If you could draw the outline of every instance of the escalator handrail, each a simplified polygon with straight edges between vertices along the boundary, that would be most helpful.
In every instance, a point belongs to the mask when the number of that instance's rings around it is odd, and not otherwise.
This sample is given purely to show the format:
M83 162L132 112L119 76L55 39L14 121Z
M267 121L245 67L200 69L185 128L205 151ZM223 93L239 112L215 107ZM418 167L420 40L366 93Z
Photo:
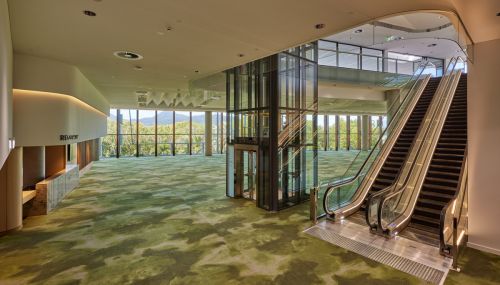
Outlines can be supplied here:
M462 191L466 191L467 186L466 183L464 189L460 188L466 178L467 180L467 175L464 175L464 173L467 169L468 159L468 145L466 144L464 155L464 158L462 162L459 180L457 185L458 191L456 191L453 197L445 206L442 210L440 214L440 233L439 231L440 239L440 250L442 251L446 248L446 243L444 239L444 232L443 232L445 221L446 214L448 210L456 201L460 195ZM458 216L459 217L458 221L460 222L461 214L463 207L463 200L461 203L460 212ZM464 199L464 195L462 199Z
M327 205L326 206L327 197L333 189L346 185L353 183L360 175L362 170L371 156L375 150L374 146L365 160L362 165L354 176L346 180L342 180L329 185L324 195L323 202L323 206L326 213L329 213ZM422 70L418 74L414 74L409 82L415 77L416 79L413 83L411 87L408 91L403 101L400 105L396 111L396 114L400 110L404 103L409 97L410 92L413 90L418 81L418 79L422 74L425 69L425 66L427 66L428 61L424 59L419 66L423 66ZM390 125L394 123L395 121L393 118L389 123L389 124L384 130L381 134L375 145L375 146L379 144L381 140L384 136Z
M385 192L387 194L383 197L378 205L377 214L378 226L382 231L386 231L382 225L381 214L383 206L387 200L395 196L400 194L405 191L408 185L409 179L414 168L417 164L416 162L416 158L419 157L420 153L423 149L424 143L422 143L417 150L415 158L411 166L407 176L405 178L403 185L396 190L389 193ZM451 59L449 65L453 64L453 68L451 70L452 74L455 70L455 67L460 57L456 57ZM436 110L432 117L431 121L440 113ZM425 131L424 137L426 137L430 129L430 125ZM448 81L443 84L447 85L451 83ZM458 70L459 74L459 79L462 71ZM442 100L446 100L446 96L440 99ZM397 204L401 203L400 202L401 196L400 197ZM454 97L454 92L450 95ZM450 77L447 79L452 79L450 73ZM398 218L403 215L402 213ZM442 103L441 101L436 103ZM419 130L420 132L425 130ZM443 90L444 92L448 90ZM419 135L417 132L417 137ZM388 188L392 186L391 184ZM446 88L449 86L445 86Z

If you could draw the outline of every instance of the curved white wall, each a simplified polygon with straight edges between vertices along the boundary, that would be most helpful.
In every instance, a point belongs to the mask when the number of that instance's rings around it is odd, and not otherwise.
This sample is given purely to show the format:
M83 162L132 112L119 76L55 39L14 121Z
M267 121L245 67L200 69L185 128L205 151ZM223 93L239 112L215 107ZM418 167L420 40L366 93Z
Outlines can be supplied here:
M106 119L109 112L109 103L104 97L80 71L74 66L61 62L45 58L21 54L14 54L13 102L14 116L14 134L17 146L40 146L69 144L97 138L104 136L107 132ZM76 136L69 139L60 139L63 135Z
M16 145L21 146L36 146L59 145L74 143L101 137L106 135L107 131L107 115L72 96L61 94L36 91L14 89L14 133L16 140ZM61 135L78 135L77 138L67 139L61 139Z
M109 114L109 103L105 98L83 74L74 66L58 61L29 55L14 53L14 70L13 85L14 89L31 90L49 92L70 95L75 97L106 114Z
M8 156L10 151L9 143L9 139L12 138L12 56L12 44L10 28L9 12L7 2L7 0L0 0L0 166L1 168Z

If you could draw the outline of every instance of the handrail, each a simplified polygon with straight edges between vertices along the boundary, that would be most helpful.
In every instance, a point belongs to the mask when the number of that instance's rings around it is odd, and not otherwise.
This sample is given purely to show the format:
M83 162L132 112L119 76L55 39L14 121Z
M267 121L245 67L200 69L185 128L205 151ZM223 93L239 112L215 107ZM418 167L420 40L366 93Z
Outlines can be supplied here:
M324 209L326 214L332 215L334 213L329 210L327 205L328 197L334 189L343 186L353 183L357 179L358 179L362 171L367 163L374 152L376 148L374 146L370 152L368 156L363 163L357 172L354 176L346 180L339 181L329 185L324 195L323 204ZM423 61L420 65L418 70L422 67L421 71L415 73L412 77L409 82L415 77L415 80L405 96L402 103L401 103L396 112L397 113L400 111L406 100L410 100L409 95L414 89L427 64L427 61ZM392 125L397 123L394 117L389 123L388 127L386 128L380 136L375 145L379 144L387 131ZM428 76L425 78L428 80Z
M403 193L407 189L411 189L410 201L413 201L411 208L413 209L416 202L415 195L415 191L420 192L420 187L415 187L415 185L409 186L410 179L417 177L417 180L413 183L421 183L422 179L418 179L422 174L422 168L418 174L413 174L415 166L422 166L416 161L422 155L432 155L434 151L432 144L436 144L439 137L439 132L444 124L444 120L438 121L438 126L432 127L432 123L441 117L447 115L461 74L461 70L456 71L456 74L453 74L457 63L462 58L458 57L451 60L448 67L452 66L449 76L439 85L444 87L439 89L443 94L438 97L437 106L432 114L426 115L426 121L429 122L422 138L426 138L429 134L431 137L430 146L422 140L422 142L416 151L411 151L416 154L413 157L413 161L410 161L410 155L406 162L411 164L411 166L406 174L403 184L398 181L402 178L398 177L397 190L389 192L385 191L382 195L380 202L376 203L377 211L377 225L380 232L390 235L397 231L404 226L411 216L411 214L407 215L403 214L410 208L410 202L400 214L389 223L384 224L382 220L383 216L382 212L386 204L390 199L399 195L397 202L393 203L395 205L391 211L394 212L396 206L400 205ZM424 164L424 171L426 174L430 158ZM424 145L427 146L427 153L422 153ZM417 138L419 138L424 130L420 129ZM369 207L375 204L370 201ZM395 223L399 218L401 221ZM427 116L431 116L430 120ZM454 79L452 76L456 76Z
M468 149L466 145L464 156L464 160L462 162L458 184L457 185L458 191L456 191L453 197L445 206L442 210L440 216L440 252L445 255L450 255L451 253L450 249L445 239L445 231L447 230L445 227L445 222L447 213L451 207L452 211L453 218L455 217L456 207L460 205L460 210L458 214L458 222L460 222L463 208L463 202L465 198L465 192L467 188L468 172ZM459 196L462 196L462 200L457 204Z
M373 232L377 229L382 230L382 211L382 206L384 202L395 195L400 193L400 191L395 191L395 190L400 182L402 175L403 169L400 169L397 175L396 182L386 188L381 190L376 193L371 195L368 199L367 205L368 205L367 209L365 212L365 220ZM446 73L441 80L440 84L437 89L433 98L438 104L441 102L440 95L446 88L450 76ZM423 121L432 121L437 112L436 113L437 108L432 112L433 107L430 107L430 109ZM410 176L408 174L412 172L415 165L414 160L404 180L403 186L399 189L404 189L407 185ZM424 144L420 143L415 157L411 153L407 158L404 164L408 164L412 157L416 158L420 152L421 148ZM450 70L450 74L454 69L455 64L456 65L455 58L453 58L448 65L446 71ZM418 139L415 139L410 146L410 151L414 152L414 148L417 143ZM416 138L419 138L424 130L421 124L417 133ZM425 131L424 138L429 130L429 126ZM375 221L370 220L372 217L376 217ZM427 118L431 115L431 119ZM390 194L395 192L396 194ZM451 65L453 68L450 69Z
M395 191L400 180L402 175L403 167L397 172L397 177L394 183L387 187L373 194L368 197L367 205L367 209L365 212L365 221L369 226L371 230L381 229L381 212L382 208L379 206L384 204L379 202L384 201L395 195L390 193L400 193L397 191ZM434 98L439 98L439 94L446 88L442 87L448 84L448 78L443 77L438 88L435 92ZM420 137L422 131L424 131L422 124L419 128L415 137L417 138ZM415 139L410 146L410 152L415 148L417 144L417 140ZM402 189L406 187L410 176L408 174L405 178ZM413 157L417 157L423 145L421 142L418 147L417 151L417 155ZM404 164L407 164L409 159L411 159L412 155L408 155ZM413 163L410 168L410 171L407 173L411 173L416 163ZM448 65L447 69L453 64L454 60L453 58ZM425 129L425 133L424 137L428 134L429 128ZM436 113L434 111L430 120L431 122ZM372 221L370 218L374 216L376 217L376 221ZM429 121L429 119L424 118L424 121ZM440 103L440 99L436 99L439 103Z

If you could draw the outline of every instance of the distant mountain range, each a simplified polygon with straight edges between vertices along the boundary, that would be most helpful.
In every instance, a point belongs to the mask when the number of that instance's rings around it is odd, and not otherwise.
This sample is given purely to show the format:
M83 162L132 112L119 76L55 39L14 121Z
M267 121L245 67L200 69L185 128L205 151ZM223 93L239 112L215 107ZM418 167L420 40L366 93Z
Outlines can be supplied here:
M173 124L172 112L162 111L164 112L158 112L158 124ZM153 126L155 122L155 117L146 117L141 119L140 117L139 122L146 126ZM175 117L176 122L189 122L189 115L186 115L177 113ZM196 115L192 116L193 122L203 124L205 120L205 114L201 115ZM111 120L116 120L116 115L111 114L109 118ZM217 118L215 112L212 116L212 120L214 123Z

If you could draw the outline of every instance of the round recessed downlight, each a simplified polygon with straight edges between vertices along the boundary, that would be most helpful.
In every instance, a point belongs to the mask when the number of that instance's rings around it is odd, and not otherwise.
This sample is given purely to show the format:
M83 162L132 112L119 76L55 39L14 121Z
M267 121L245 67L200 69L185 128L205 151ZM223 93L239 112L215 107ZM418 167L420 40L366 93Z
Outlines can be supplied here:
M316 29L323 29L325 26L325 24L321 23L317 24L315 26Z
M113 54L117 57L128 60L139 60L143 58L143 56L139 55L139 54L127 51L117 51Z
M438 45L434 43L433 43L426 46L429 47L434 47Z
M95 17L96 15L97 14L93 11L89 10L85 10L83 11L84 15L92 17Z
M353 32L356 34L361 33L364 31L362 29L358 29Z

